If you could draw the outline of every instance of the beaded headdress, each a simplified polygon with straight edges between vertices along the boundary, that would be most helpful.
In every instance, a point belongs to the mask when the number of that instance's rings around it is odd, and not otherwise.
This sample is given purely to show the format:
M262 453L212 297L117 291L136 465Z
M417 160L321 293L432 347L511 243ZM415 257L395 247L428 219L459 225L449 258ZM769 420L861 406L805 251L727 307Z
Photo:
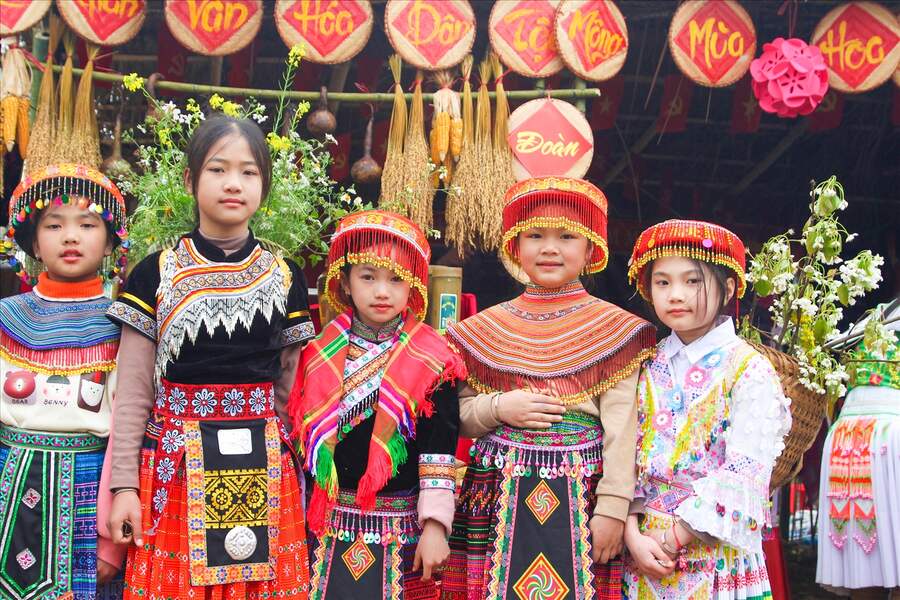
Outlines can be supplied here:
M517 237L519 233L534 227L565 228L585 236L594 246L590 261L585 270L587 274L600 272L606 267L608 258L607 233L607 199L600 189L585 180L547 176L523 180L510 187L506 194L503 215L503 234L501 247L503 255L516 266L521 267L518 255Z
M427 293L428 271L431 253L427 239L421 229L410 220L397 214L380 210L370 210L351 214L343 218L338 225L331 241L326 272L325 293L326 299L336 312L343 312L349 309L340 288L340 272L346 265L369 264L390 269L411 285L408 306L418 319L423 319L427 309Z
M732 271L737 279L736 298L742 298L746 287L745 270L745 246L739 237L724 227L700 221L682 220L668 220L644 230L637 239L629 263L628 279L630 283L635 283L640 294L646 300L650 301L650 290L645 288L644 268L658 258L671 257L685 257L723 266Z
M49 166L23 179L14 190L9 202L9 228L6 233L7 239L2 242L4 250L12 254L15 245L29 257L21 260L12 256L7 259L23 281L31 285L37 282L37 273L43 269L34 254L33 247L37 212L54 204L59 205L75 203L96 213L107 223L114 234L113 245L116 250L110 260L104 262L102 275L111 280L124 270L129 243L127 239L125 203L121 193L109 178L93 168L69 163L63 163Z

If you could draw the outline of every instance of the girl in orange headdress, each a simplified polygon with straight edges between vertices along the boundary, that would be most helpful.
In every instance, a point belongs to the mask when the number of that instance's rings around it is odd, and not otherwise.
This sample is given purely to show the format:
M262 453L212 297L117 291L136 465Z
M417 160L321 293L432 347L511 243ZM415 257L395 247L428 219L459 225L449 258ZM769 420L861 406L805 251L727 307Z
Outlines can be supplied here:
M461 430L464 436L478 437L461 491L451 542L451 561L442 587L444 599L526 598L530 597L621 598L621 536L634 486L633 444L636 437L636 390L638 365L651 351L655 333L650 323L588 294L578 276L598 272L607 264L607 200L601 191L586 181L545 176L520 182L508 189L503 216L503 253L508 261L525 272L531 281L521 296L488 309L448 329L448 337L464 358L470 374L460 396Z

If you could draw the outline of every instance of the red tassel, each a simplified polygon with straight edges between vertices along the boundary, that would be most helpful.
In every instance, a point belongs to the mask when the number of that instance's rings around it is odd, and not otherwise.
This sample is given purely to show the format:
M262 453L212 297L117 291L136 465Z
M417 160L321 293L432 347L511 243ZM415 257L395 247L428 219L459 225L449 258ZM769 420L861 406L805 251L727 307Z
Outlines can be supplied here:
M366 470L359 482L356 494L356 501L362 511L368 511L374 508L376 493L383 488L391 476L392 458L380 446L370 445L368 462ZM380 452L375 452L376 447Z
M307 524L310 530L318 536L323 535L325 528L326 514L329 513L334 502L329 499L324 489L318 486L314 486L312 496L307 511Z

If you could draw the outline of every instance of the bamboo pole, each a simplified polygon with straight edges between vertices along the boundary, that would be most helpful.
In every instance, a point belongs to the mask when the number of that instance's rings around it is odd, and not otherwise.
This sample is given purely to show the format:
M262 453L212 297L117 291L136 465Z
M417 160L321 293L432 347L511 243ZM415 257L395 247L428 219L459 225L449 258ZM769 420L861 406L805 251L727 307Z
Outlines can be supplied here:
M303 100L314 101L319 99L320 91L286 91L267 89L239 88L196 84L159 80L155 86L157 90L177 91L200 95L209 95L217 93L223 96L252 96L258 99L268 98L273 99L284 97L291 100ZM597 87L583 89L531 90L506 91L506 95L509 100L529 100L549 96L553 98L577 100L583 98L595 98L600 96L600 91ZM327 94L330 101L353 103L393 103L394 93L374 93L336 92ZM94 72L93 77L94 81L121 82L124 76L117 74ZM431 102L433 94L425 93L422 98L426 102ZM72 72L79 77L83 70L75 68ZM413 93L406 93L406 99L411 101ZM61 71L61 66L54 65L54 71ZM491 98L495 97L495 92L489 92Z

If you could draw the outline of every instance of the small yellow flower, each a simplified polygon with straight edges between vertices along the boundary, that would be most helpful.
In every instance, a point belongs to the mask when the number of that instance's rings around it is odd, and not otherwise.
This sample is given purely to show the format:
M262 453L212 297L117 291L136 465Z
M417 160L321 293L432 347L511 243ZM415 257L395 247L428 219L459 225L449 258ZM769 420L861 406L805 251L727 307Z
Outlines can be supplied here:
M188 112L192 113L197 114L201 112L201 110L197 102L192 98L188 98L186 108Z
M276 152L287 151L291 150L291 143L288 137L279 135L273 132L267 133L267 141L270 147Z
M297 44L291 47L287 60L288 65L295 68L299 66L301 61L305 56L305 44Z
M164 146L171 146L172 144L170 136L170 132L169 128L161 128L157 130L157 134L160 144Z
M144 78L139 76L135 73L130 73L123 78L123 84L126 89L131 92L134 92L143 87L144 83Z
M234 102L228 101L222 102L222 112L228 116L238 118L241 116L241 105Z
M209 102L210 107L214 109L218 109L224 104L224 100L219 94L215 93L210 97Z

